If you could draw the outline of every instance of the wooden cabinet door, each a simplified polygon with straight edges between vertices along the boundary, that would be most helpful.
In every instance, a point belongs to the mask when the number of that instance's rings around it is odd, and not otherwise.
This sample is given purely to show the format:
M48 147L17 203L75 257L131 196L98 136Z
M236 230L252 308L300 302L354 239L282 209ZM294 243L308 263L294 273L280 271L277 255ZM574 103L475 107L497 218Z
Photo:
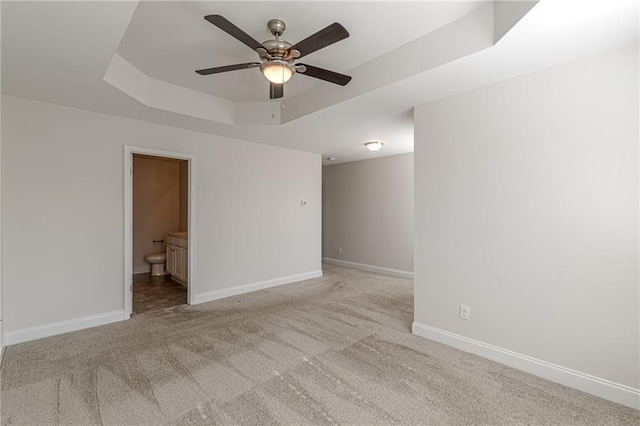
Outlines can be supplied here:
M188 249L184 247L183 252L182 258L183 272L183 281L186 283L184 284L188 283L188 273L189 269L188 256Z
M180 280L184 280L183 275L183 269L184 271L183 262L183 248L178 246L175 246L175 261L174 265L175 271L175 276Z
M167 244L166 248L167 256L167 261L166 272L171 275L175 275L175 246L172 244Z

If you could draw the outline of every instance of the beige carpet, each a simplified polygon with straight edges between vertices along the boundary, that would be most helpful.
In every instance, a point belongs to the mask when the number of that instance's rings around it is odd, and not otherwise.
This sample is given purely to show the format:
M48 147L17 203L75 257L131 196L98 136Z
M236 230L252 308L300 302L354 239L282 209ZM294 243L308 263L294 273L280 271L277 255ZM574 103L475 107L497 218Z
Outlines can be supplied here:
M8 347L2 371L2 424L33 425L62 424L103 425L245 424L250 425L359 424L484 425L493 424L640 425L640 413L635 411L410 334L413 307L412 282L325 264L325 277L196 306L185 306L142 314L125 322Z

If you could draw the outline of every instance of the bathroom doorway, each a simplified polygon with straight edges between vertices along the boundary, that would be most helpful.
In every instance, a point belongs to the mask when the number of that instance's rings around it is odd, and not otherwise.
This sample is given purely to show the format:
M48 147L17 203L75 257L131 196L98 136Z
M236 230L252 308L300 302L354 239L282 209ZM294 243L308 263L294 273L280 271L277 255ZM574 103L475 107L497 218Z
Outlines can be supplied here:
M194 175L195 159L192 155L142 148L125 146L125 296L125 320L132 315L187 304L192 302L194 281L192 271L194 252L193 214L194 200Z

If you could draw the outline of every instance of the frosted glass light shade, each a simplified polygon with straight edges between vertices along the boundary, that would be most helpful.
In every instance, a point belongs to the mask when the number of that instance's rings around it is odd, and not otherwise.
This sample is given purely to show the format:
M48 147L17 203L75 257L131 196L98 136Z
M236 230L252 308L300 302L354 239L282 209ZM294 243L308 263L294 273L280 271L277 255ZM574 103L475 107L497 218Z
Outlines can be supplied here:
M262 64L260 68L264 76L271 82L277 84L282 84L288 81L292 76L294 72L292 68L288 63L281 61L270 61Z

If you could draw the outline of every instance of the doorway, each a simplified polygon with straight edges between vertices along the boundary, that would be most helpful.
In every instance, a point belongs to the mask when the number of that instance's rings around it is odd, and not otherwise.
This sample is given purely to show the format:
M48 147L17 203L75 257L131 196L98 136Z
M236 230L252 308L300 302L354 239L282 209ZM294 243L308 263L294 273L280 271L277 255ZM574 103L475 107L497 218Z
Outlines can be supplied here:
M193 271L195 252L195 225L194 221L195 193L195 155L165 151L139 147L125 146L124 154L125 188L125 218L124 235L125 239L124 298L124 320L132 315L179 305L193 303L195 281Z

